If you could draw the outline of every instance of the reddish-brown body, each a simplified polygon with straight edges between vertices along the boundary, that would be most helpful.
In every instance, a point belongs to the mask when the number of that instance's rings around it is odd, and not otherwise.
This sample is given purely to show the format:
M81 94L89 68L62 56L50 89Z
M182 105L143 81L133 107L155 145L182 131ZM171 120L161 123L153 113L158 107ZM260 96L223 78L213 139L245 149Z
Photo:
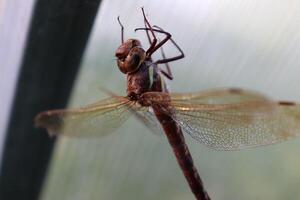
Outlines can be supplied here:
M185 141L182 131L179 125L173 120L171 116L161 111L160 109L153 106L154 112L157 118L160 122L164 130L169 142L172 147L177 160L190 187L197 199L209 200L210 199L208 195L204 189L203 184L196 168L194 165L193 160L190 153Z
M151 105L153 109L155 115L163 128L164 131L172 148L177 160L190 187L192 191L198 200L208 200L210 199L208 195L204 190L202 182L195 166L187 145L186 145L184 137L181 128L173 118L172 113L172 109L171 104L165 103L167 104L159 104L159 106ZM127 96L133 100L137 100L141 105L150 106L139 98L143 93L150 92L168 92L165 88L165 84L157 70L156 64L149 61L144 61L141 65L135 72L127 74ZM149 73L151 66L153 69L153 74ZM162 105L164 110L162 112Z
M149 23L143 11L145 26L145 28L135 29L138 30L146 30L150 45L149 49L146 51L142 48L140 40L130 39L124 42L123 27L121 23L122 31L121 37L122 43L116 51L116 56L118 59L118 66L121 72L127 74L127 97L132 101L137 101L140 105L148 107L151 106L157 119L160 123L173 149L174 153L190 187L195 196L199 200L209 200L209 197L205 191L201 180L196 168L195 167L190 153L184 139L181 128L174 119L175 115L172 111L172 107L169 101L155 105L140 97L145 93L150 92L161 92L168 93L164 82L159 72L160 72L168 78L173 79L171 72L167 63L185 57L182 51L178 46L171 38L171 34L162 30L161 28L157 27L159 29L153 29ZM164 44L169 40L177 47L181 54L181 55L171 58L166 58L162 50L163 59L152 63L151 55ZM156 44L157 40L153 31L165 34L167 36L160 43ZM165 63L168 71L159 70L157 64L161 64ZM152 34L153 40L151 41L148 31Z

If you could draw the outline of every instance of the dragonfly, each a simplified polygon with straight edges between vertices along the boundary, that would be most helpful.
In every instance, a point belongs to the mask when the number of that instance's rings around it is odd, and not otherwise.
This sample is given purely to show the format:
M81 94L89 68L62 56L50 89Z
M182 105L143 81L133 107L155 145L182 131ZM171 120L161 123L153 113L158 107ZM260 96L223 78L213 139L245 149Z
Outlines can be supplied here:
M121 44L117 49L115 53L119 70L127 76L127 96L119 96L108 92L110 97L90 105L75 109L60 109L41 112L35 117L35 126L47 129L50 135L60 135L74 137L84 137L105 135L115 131L132 115L152 131L156 133L164 133L169 141L179 165L196 199L209 200L210 198L204 187L185 141L183 132L187 133L200 143L216 150L237 150L272 144L288 140L300 136L300 104L288 101L275 101L257 92L234 88L214 89L200 92L186 93L169 93L163 78L173 80L173 76L168 63L184 58L184 53L173 39L170 33L157 26L152 26L148 20L142 7L142 12L145 26L134 30L146 32L150 45L148 49L144 50L139 40L135 39L124 40L124 28L118 16L118 21L121 27ZM172 43L179 52L178 56L167 58L163 50L163 45L168 41ZM156 61L152 61L152 54L160 49L162 58ZM165 35L162 41L158 39L157 34ZM165 65L164 70L160 65Z

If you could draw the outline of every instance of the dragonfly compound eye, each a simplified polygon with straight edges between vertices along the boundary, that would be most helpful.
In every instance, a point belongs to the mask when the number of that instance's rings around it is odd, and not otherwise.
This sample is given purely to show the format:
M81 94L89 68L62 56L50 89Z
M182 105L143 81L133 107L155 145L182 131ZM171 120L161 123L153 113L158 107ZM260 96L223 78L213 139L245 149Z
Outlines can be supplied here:
M118 66L121 72L125 73L125 74L134 72L138 69L141 64L145 59L146 55L145 51L140 47L138 46L136 46L132 48L124 60L120 59L118 59Z
M127 41L121 44L118 48L115 53L115 56L119 59L125 59L126 57L134 47L141 46L141 44L139 40L133 39L128 39Z

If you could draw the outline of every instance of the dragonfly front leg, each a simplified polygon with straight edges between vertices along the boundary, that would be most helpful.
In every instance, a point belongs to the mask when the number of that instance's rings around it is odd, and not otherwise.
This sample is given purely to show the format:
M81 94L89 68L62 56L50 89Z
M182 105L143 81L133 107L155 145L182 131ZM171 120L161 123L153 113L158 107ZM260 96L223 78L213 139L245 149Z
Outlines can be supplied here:
M146 17L143 7L141 7L144 19L145 29L143 30L146 30L147 36L150 43L150 46L146 52L147 56L150 58L153 52L154 52L153 50L155 49L157 41L157 39L152 28L152 27ZM153 37L153 39L151 42L150 36L148 32L148 30L150 31Z
M117 19L119 23L119 24L121 27L121 41L123 45L124 42L124 27L121 22L120 19L119 15Z
M164 69L158 68L161 73L170 80L173 80L173 76L168 62L167 62L165 63L164 63L166 67L167 71L162 70ZM159 48L161 49L162 59L163 57L162 61L163 60L167 59L164 52L163 47ZM155 63L157 64L157 60Z
M168 58L166 58L164 54L163 50L162 48L162 53L163 59L159 60L158 60L155 62L153 63L160 64L166 63L170 62L184 58L185 54L184 56L184 53L177 43L171 38L170 39L171 43L175 46L180 53L180 55L174 57ZM163 29L158 26L154 25L154 27L159 29L160 30L166 32Z

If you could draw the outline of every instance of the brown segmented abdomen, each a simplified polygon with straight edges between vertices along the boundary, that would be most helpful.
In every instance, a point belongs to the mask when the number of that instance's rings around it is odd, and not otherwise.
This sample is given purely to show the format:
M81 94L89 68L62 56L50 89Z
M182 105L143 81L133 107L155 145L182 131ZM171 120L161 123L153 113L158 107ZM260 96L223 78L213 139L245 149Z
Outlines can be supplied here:
M158 107L154 105L153 108L155 114L162 126L170 144L171 145L177 160L183 172L192 191L198 200L210 200L209 196L205 190L201 179L195 166L194 165L193 160L186 144L181 128L177 123L171 116L171 109L170 114L161 111L161 107ZM168 108L167 104L166 106L165 112Z

